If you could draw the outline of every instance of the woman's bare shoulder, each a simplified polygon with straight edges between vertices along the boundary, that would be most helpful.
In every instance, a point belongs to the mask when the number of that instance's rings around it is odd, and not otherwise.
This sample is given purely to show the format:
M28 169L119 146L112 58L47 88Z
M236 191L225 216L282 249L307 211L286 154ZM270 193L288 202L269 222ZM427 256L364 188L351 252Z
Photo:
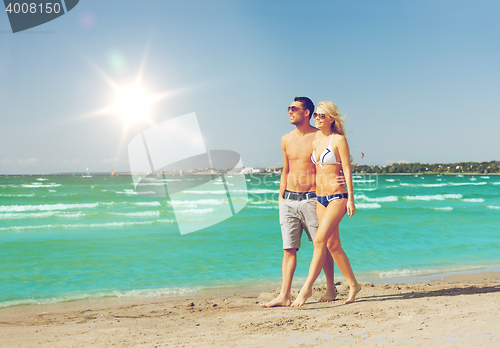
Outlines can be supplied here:
M345 135L338 134L334 134L332 138L332 142L341 143L346 142L346 138Z

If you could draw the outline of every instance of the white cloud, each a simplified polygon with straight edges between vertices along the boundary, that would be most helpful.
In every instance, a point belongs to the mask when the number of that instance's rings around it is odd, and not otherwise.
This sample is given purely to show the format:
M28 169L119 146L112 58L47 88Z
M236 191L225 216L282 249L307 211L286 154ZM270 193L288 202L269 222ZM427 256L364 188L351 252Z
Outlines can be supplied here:
M15 161L13 161L9 159L5 159L1 161L0 160L0 164L11 164Z
M103 159L101 160L103 163L116 162L118 161L118 157L114 157L107 159Z
M30 158L25 160L21 159L19 159L16 161L20 164L33 164L39 161L39 158Z

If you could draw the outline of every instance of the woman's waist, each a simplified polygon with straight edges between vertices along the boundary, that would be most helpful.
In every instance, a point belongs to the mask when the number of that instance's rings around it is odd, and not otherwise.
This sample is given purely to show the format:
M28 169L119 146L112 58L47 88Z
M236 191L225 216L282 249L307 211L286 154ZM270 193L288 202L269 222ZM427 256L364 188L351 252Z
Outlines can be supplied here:
M317 196L326 196L342 194L346 194L347 190L343 187L339 185L335 187L323 187L317 184L316 188L316 192Z

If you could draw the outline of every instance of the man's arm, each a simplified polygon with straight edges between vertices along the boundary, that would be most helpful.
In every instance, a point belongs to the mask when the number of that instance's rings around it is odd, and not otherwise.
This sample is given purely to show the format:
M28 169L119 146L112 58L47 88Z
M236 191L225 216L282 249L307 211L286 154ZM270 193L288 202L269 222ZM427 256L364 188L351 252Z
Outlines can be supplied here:
M283 197L285 190L287 186L287 180L289 172L289 166L288 157L286 151L286 141L285 139L286 135L282 137L281 141L281 145L283 156L283 167L281 175L280 184L279 197L279 201L284 201Z

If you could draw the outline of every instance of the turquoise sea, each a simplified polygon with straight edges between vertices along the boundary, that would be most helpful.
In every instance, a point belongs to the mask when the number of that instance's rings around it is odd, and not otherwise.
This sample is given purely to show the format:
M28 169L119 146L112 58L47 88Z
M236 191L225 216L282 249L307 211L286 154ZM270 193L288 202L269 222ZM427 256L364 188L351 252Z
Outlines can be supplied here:
M209 290L257 287L266 290L280 285L282 252L277 199L280 176L246 176L250 199L245 208L231 218L203 230L183 235L179 233L172 206L168 199L152 199L135 194L131 176L66 175L62 176L0 176L0 307L54 302L88 298L113 297L181 296ZM352 219L345 217L341 223L341 240L358 279L409 277L500 266L500 176L440 176L436 175L372 176L358 174L354 177L357 211ZM185 214L192 214L193 220L210 213L213 206L221 203L226 194L219 182L214 181L214 187L207 191L193 191L191 200L185 201ZM304 235L294 282L298 288L306 277L312 253L312 245ZM344 280L337 269L335 279ZM164 180L181 180L173 175Z

